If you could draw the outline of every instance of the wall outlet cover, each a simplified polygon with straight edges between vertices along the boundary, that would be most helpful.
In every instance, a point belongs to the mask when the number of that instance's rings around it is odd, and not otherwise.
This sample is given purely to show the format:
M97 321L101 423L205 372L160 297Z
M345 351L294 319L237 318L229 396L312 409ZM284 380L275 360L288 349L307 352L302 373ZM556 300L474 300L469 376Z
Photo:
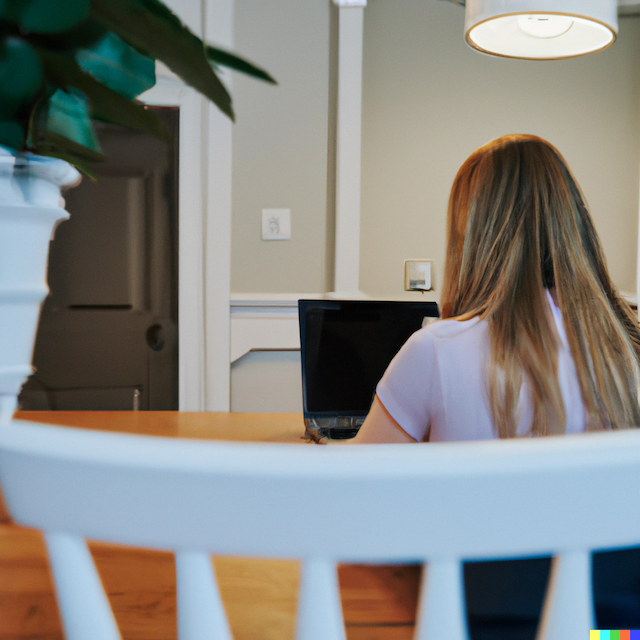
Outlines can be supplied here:
M421 259L412 259L404 261L404 291L427 291L433 289L432 276L432 266L433 260Z
M291 214L290 209L262 209L262 240L289 240L291 237Z

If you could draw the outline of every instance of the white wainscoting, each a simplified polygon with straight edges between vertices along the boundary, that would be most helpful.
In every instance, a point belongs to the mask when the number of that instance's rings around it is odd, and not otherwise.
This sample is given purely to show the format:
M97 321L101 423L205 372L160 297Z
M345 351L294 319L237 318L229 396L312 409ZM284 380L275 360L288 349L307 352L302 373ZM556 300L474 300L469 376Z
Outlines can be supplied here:
M231 294L230 313L230 364L251 351L282 350L300 350L298 315L298 299L322 299L326 294Z
M231 372L230 405L232 411L289 412L302 412L302 386L299 353L300 347L298 316L298 299L323 298L325 294L231 294L230 315L230 368ZM304 429L301 420L301 434Z

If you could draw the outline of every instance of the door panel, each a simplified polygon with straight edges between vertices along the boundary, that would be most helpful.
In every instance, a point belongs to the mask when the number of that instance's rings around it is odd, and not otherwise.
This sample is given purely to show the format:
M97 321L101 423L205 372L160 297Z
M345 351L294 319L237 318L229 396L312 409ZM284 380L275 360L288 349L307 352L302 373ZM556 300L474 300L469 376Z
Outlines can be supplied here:
M68 206L74 216L70 224L61 224L51 247L52 266L49 273L49 283L56 296L57 304L68 308L94 306L128 306L137 311L145 311L145 237L147 230L146 217L145 176L128 176L123 172L118 176L101 176L99 182L69 193Z
M177 211L177 137L172 147L144 134L130 131L111 125L99 125L99 139L109 162L95 168L100 180L96 184L85 178L80 186L65 194L70 219L60 224L50 246L48 279L51 292L43 306L34 354L35 373L24 386L19 406L29 408L117 410L178 408ZM159 109L160 114L177 136L178 109Z

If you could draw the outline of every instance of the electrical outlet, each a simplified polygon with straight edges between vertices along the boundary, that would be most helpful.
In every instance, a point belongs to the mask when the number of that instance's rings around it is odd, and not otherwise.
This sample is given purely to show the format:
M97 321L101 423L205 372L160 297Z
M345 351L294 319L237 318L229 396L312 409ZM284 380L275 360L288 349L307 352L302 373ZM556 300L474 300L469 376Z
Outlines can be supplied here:
M433 289L432 276L432 266L433 260L410 259L404 261L404 290L409 291L427 291Z
M291 237L291 214L290 209L262 209L262 240L289 240Z

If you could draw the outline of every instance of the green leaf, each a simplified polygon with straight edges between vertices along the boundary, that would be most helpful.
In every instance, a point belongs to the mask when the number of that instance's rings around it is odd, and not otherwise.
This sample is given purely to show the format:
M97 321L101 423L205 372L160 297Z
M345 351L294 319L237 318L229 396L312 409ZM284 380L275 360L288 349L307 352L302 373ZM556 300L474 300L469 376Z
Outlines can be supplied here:
M234 118L230 96L206 58L202 41L181 24L178 18L161 3L156 0L91 0L92 16L102 20L118 35L125 41L144 54L162 61L188 84L192 86L208 98L233 120Z
M162 19L172 23L177 27L182 28L183 24L179 17L175 14L172 11L162 0L132 0L141 7L162 17Z
M0 94L0 117L14 115L20 106L31 99L35 95L43 79L41 63L36 53L29 44L17 38L7 38L2 44L0 51L0 86L2 90Z
M26 31L37 33L53 33L67 30L89 16L90 0L9 0L10 4L20 7L20 15L19 22Z
M0 0L0 17L6 20L14 22L18 22L22 12L26 7L26 2L23 0Z
M106 35L108 31L106 26L102 22L90 17L83 20L70 29L56 33L40 34L29 34L29 41L38 46L59 51L67 51L91 46Z
M139 103L131 102L116 92L104 85L80 68L76 61L66 55L40 49L36 49L42 60L45 75L48 81L61 88L73 87L81 92L88 98L92 117L101 120L147 132L167 142L170 138L169 132L163 121L151 110Z
M85 162L105 162L107 158L101 153L88 148L51 131L46 131L40 138L38 144L38 152L52 151L65 152L76 156Z
M94 151L102 152L91 121L88 101L81 92L70 87L68 91L59 90L50 98L48 106L48 115L45 126L47 131L62 136Z
M64 137L51 132L44 132L40 137L37 144L32 147L32 151L41 155L59 158L71 163L75 166L91 179L95 181L96 177L95 173L87 166L87 163L94 162L105 162L106 158L103 154L95 152Z
M7 120L2 120L0 123L0 144L18 150L22 149L25 141L25 133L21 125L17 121Z
M241 58L221 49L206 45L205 50L206 55L210 62L227 67L265 81L275 84L278 82L264 70Z
M109 33L91 47L79 50L75 57L80 67L106 86L128 99L132 99L151 87L155 85L155 64L154 60L139 53L113 33Z

